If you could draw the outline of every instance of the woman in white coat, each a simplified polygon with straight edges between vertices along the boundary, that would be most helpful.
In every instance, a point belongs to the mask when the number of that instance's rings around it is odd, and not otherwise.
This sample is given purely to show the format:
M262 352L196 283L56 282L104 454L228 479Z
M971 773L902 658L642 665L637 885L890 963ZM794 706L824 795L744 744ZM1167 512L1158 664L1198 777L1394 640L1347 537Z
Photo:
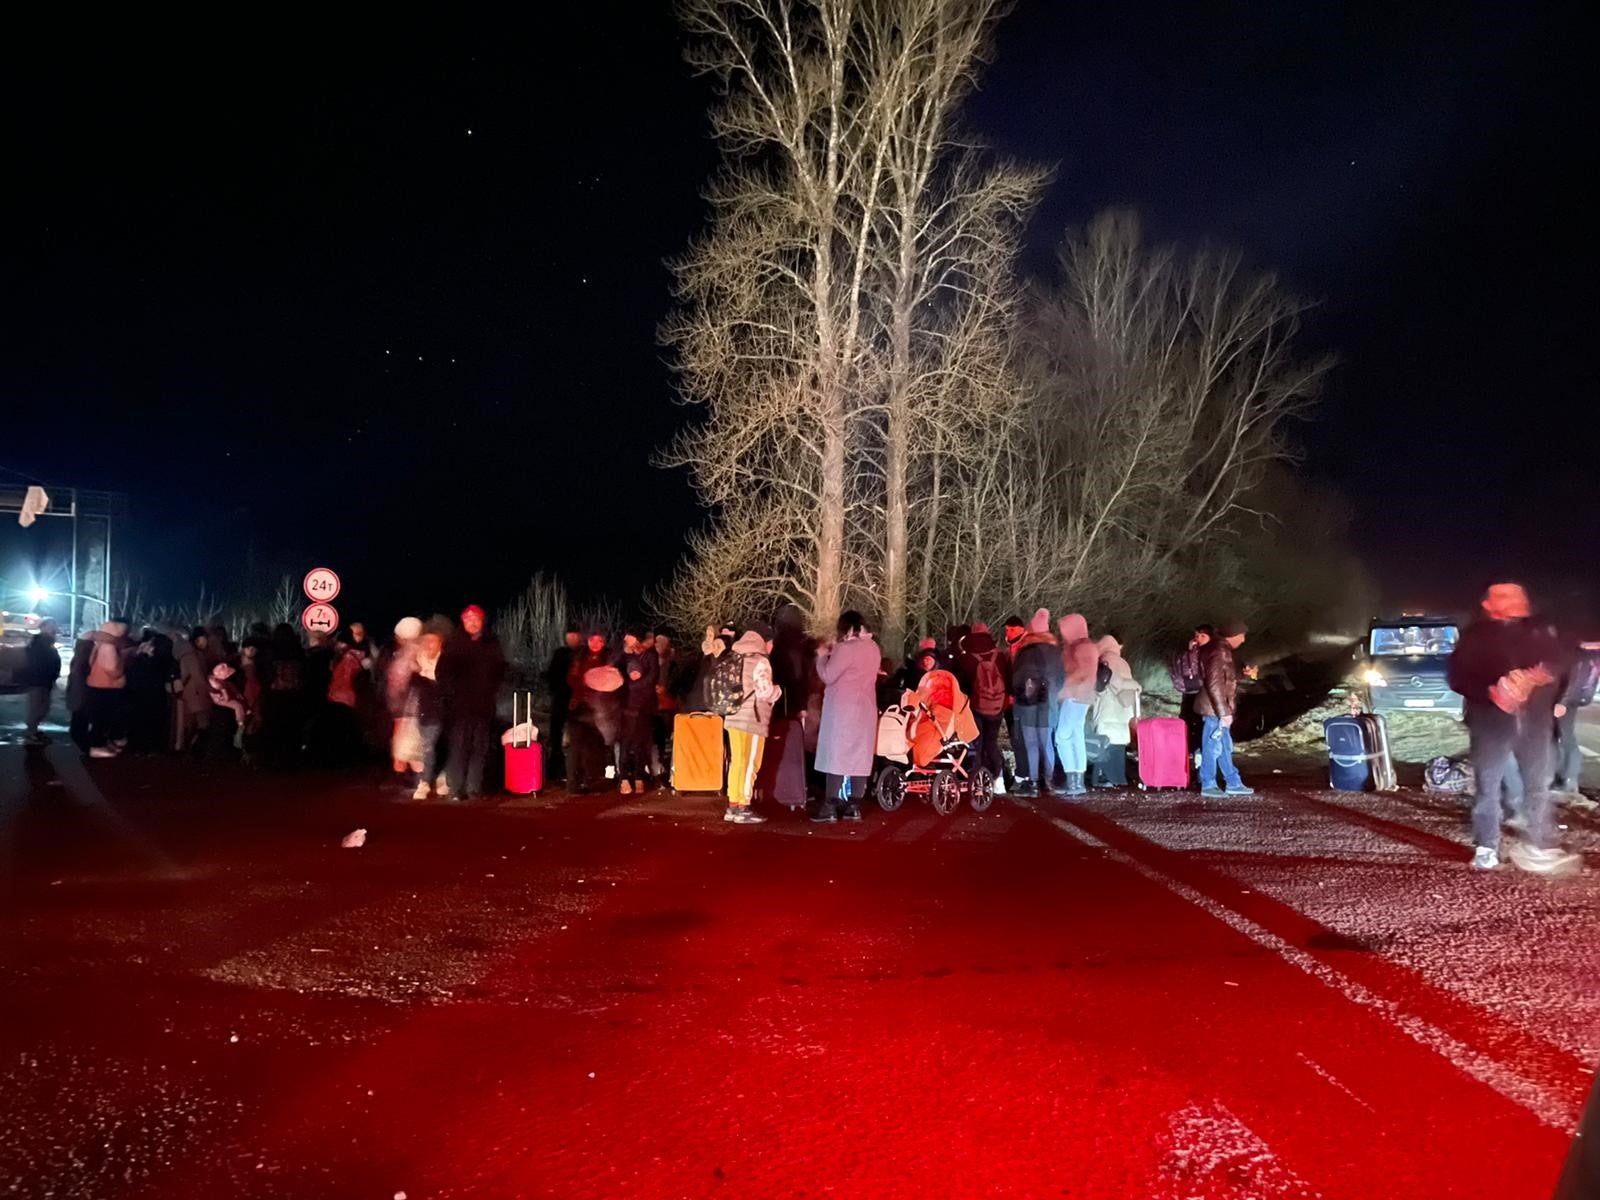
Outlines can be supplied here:
M1090 716L1090 724L1096 734L1110 743L1092 765L1092 787L1111 788L1127 786L1126 755L1141 689L1122 653L1123 648L1114 636L1106 635L1096 642L1100 664L1109 670L1109 680L1096 697Z

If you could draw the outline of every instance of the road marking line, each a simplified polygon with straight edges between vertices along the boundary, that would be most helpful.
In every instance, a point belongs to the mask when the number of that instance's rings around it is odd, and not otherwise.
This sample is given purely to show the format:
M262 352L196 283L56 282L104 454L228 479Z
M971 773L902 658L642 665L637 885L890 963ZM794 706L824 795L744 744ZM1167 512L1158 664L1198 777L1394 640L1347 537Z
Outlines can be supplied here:
M1420 1017L1403 1011L1395 1002L1371 990L1247 918L1158 869L1149 866L1061 818L1048 815L1024 799L1016 803L1035 812L1073 839L1101 851L1106 857L1138 873L1199 908L1358 1005L1373 1010L1406 1035L1525 1110L1550 1127L1570 1137L1576 1130L1578 1114L1576 1105L1494 1059L1475 1050Z
M1367 1102L1320 1064L1302 1052L1297 1052L1297 1056L1315 1073L1332 1086L1369 1111L1376 1112L1372 1105Z

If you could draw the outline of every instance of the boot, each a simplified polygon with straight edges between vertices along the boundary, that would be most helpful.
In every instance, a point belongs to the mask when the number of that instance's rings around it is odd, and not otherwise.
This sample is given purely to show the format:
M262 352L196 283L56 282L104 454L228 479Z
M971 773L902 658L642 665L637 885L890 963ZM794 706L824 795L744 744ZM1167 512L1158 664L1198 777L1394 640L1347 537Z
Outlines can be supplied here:
M1084 783L1084 772L1067 772L1064 795L1071 797L1082 796L1087 792Z

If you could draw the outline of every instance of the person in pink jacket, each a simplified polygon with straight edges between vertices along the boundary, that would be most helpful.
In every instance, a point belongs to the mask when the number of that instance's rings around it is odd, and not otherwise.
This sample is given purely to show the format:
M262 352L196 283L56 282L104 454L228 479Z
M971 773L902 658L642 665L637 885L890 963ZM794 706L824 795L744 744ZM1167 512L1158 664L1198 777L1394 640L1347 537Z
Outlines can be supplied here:
M1099 667L1099 649L1089 638L1087 622L1082 615L1073 613L1059 619L1058 628L1060 635L1064 682L1060 692L1054 736L1056 752L1065 776L1065 796L1085 795L1085 776L1087 769L1085 728L1088 712L1096 697L1096 683Z

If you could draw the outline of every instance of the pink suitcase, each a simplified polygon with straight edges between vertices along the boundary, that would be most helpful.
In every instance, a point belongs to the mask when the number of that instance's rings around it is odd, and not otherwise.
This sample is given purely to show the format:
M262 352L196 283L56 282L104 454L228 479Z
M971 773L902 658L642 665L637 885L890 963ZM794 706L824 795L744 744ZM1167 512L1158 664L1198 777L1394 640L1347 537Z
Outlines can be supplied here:
M536 795L543 787L543 746L537 741L519 736L525 725L518 723L519 707L518 695L513 693L513 727L512 740L503 745L505 790L514 795ZM525 724L531 725L532 697L530 692L526 698L526 705L521 714Z
M1140 786L1147 788L1186 788L1189 784L1190 758L1187 741L1187 728L1183 719L1171 717L1153 717L1138 720L1136 731Z

